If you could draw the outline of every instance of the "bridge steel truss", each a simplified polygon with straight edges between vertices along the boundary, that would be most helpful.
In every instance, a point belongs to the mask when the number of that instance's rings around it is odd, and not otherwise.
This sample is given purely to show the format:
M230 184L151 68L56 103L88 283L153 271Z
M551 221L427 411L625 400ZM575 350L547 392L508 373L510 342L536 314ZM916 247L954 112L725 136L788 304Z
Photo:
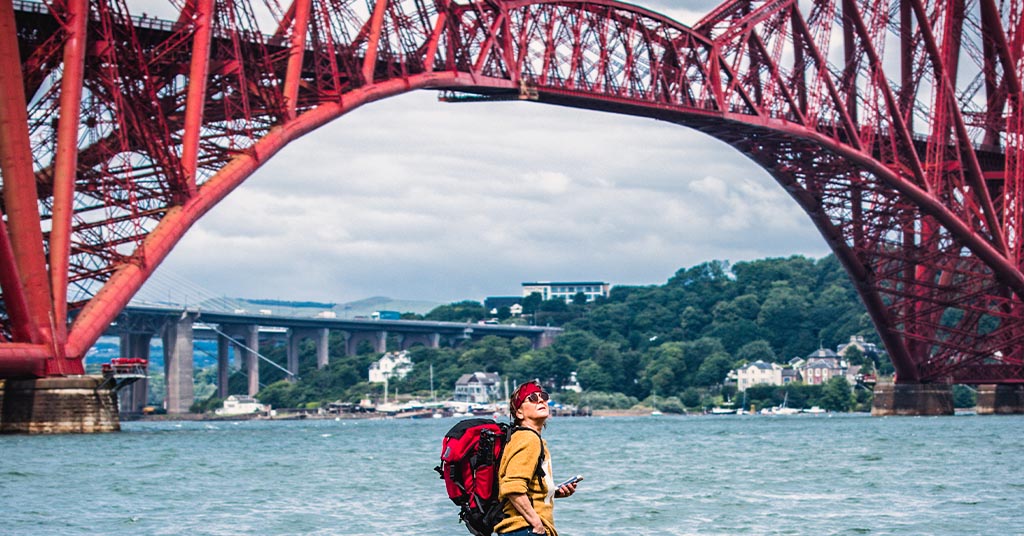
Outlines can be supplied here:
M85 352L195 222L289 142L364 104L414 89L447 90L494 99L514 98L661 119L699 130L725 142L765 168L807 213L849 273L897 369L897 382L1024 383L1023 182L1024 0L728 0L691 27L642 8L607 0L293 0L172 0L181 14L173 22L131 15L125 0L0 1L0 289L0 377L80 374Z

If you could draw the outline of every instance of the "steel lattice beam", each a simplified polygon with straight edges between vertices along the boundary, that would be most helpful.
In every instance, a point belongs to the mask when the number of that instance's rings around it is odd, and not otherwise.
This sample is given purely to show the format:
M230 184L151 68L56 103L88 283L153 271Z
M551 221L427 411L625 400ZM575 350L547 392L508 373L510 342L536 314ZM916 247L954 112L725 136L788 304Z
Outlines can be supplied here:
M1024 157L1024 94L1024 0L941 1L937 0L736 0L723 3L691 28L646 9L615 2L501 0L457 2L319 0L267 1L275 20L264 28L246 0L188 0L175 22L132 17L123 0L54 0L46 4L0 0L0 144L3 183L0 226L0 376L65 374L81 370L81 356L193 224L287 143L363 104L415 89L454 90L491 98L525 98L553 104L657 118L700 130L727 143L764 167L807 213L848 271L903 381L1024 382L1024 272ZM59 322L69 309L80 309L72 326Z

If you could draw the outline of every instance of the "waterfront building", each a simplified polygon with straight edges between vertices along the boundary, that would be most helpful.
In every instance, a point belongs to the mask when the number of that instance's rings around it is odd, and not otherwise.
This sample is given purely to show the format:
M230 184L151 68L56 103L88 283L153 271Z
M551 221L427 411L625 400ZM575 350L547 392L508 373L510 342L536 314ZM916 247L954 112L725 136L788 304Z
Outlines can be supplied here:
M764 384L769 385L783 385L783 367L775 363L767 363L761 360L757 360L736 370L737 391L742 392L754 385Z
M844 371L837 360L823 359L809 359L801 371L803 374L805 383L812 385L820 385L828 382L832 377L839 376L844 376Z
M577 393L581 393L583 389L579 384L576 371L570 372L570 377L568 381L562 386L561 390L566 391L572 391Z
M782 368L782 384L785 385L790 383L799 382L803 381L803 377L799 370L790 367Z
M801 382L811 385L821 385L838 376L844 377L852 386L864 380L862 367L858 365L851 366L842 356L851 348L857 347L865 356L877 357L877 347L873 344L865 342L861 336L852 336L849 343L839 346L839 353L823 347L816 350L803 358L797 357L790 360L787 366L764 362L760 360L730 372L727 378L736 381L737 390L741 392L754 385L763 384L780 386L795 382Z
M500 375L492 372L475 372L471 374L463 374L456 382L453 398L454 402L462 402L476 404L487 404L501 399L500 388Z
M807 356L806 362L797 367L804 379L805 383L812 385L821 385L826 383L834 377L844 377L851 386L855 385L862 380L862 367L858 365L851 365L838 354L827 349L820 349ZM847 345L840 345L840 350L844 351L856 346L867 355L867 351L875 352L874 345L867 343L863 343L863 338L851 337L851 343Z
M385 383L391 378L404 379L409 372L413 369L413 364L406 351L399 352L389 352L384 354L378 361L371 363L369 370L369 382L374 383Z
M839 355L828 349L824 348L820 348L813 352L806 357L806 361L808 364L812 361L825 361L831 364L838 365L841 359Z
M838 345L836 353L845 359L847 352L852 348L858 348L864 356L875 360L878 356L878 349L877 345L865 341L864 336L851 336L848 343Z
M608 297L611 284L603 282L587 282L522 282L523 296L527 297L535 293L540 294L543 300L562 299L570 303L577 294L582 293L588 302L593 301L599 297Z
M241 395L230 395L224 400L222 408L216 409L214 414L227 416L236 415L244 415L267 412L270 408L266 405L261 404L259 400L252 397Z

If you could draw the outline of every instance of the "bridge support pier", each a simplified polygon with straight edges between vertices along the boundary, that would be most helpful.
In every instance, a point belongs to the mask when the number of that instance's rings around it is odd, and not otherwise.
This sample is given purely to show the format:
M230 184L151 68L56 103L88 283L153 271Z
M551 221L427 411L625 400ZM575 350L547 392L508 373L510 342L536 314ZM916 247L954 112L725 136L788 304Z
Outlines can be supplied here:
M301 341L308 338L314 341L316 354L317 370L322 369L328 365L329 361L328 349L329 331L327 328L308 329L290 328L288 332L287 339L287 368L292 374L297 376L299 371L299 357L300 351L299 346ZM294 375L288 379L294 378Z
M193 318L189 315L183 315L177 320L172 320L165 324L163 336L164 354L164 363L166 383L166 397L165 401L166 409L169 414L189 413L194 400L194 380L193 375L194 363L193 344L194 340L193 327Z
M977 395L976 412L980 415L996 415L1024 414L1024 385L1002 385L991 384L979 386Z
M122 389L118 394L119 412L127 414L139 414L147 404L148 398L148 377L139 380ZM120 356L125 357L130 357L150 359L150 345L153 333L123 333L120 337Z
M229 395L230 359L229 353L230 349L228 337L222 333L217 333L217 398L226 399Z
M120 430L117 396L111 388L99 389L104 379L100 376L73 376L23 380L0 380L0 433L9 434L16 433L43 434L116 432Z
M242 349L248 382L248 396L255 397L260 390L259 363L257 352L259 348L259 337L258 326L254 325L244 326L244 341L247 348Z
M387 351L387 346L388 331L368 331L366 332L348 332L346 338L346 355L350 356L358 354L360 344L365 341L371 344L375 353L383 353Z
M952 391L952 385L946 384L894 384L890 382L878 382L875 387L873 404L871 412L872 416L921 416L954 415L954 409Z
M317 329L316 347L317 369L319 370L328 366L329 362L329 330L326 328Z

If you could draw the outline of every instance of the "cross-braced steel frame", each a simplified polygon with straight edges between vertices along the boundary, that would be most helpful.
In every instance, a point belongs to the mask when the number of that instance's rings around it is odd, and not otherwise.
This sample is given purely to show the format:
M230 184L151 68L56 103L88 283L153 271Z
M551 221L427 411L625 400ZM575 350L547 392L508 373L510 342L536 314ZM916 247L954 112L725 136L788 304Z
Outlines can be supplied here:
M765 168L807 213L848 271L896 367L899 382L1024 383L1023 181L1024 0L729 0L690 28L644 8L606 0L292 0L173 0L181 13L174 22L131 15L125 0L0 1L0 208L0 377L81 373L81 357L192 224L286 144L363 104L415 89L453 90L493 98L526 98L548 103L656 118L696 128L731 145Z

